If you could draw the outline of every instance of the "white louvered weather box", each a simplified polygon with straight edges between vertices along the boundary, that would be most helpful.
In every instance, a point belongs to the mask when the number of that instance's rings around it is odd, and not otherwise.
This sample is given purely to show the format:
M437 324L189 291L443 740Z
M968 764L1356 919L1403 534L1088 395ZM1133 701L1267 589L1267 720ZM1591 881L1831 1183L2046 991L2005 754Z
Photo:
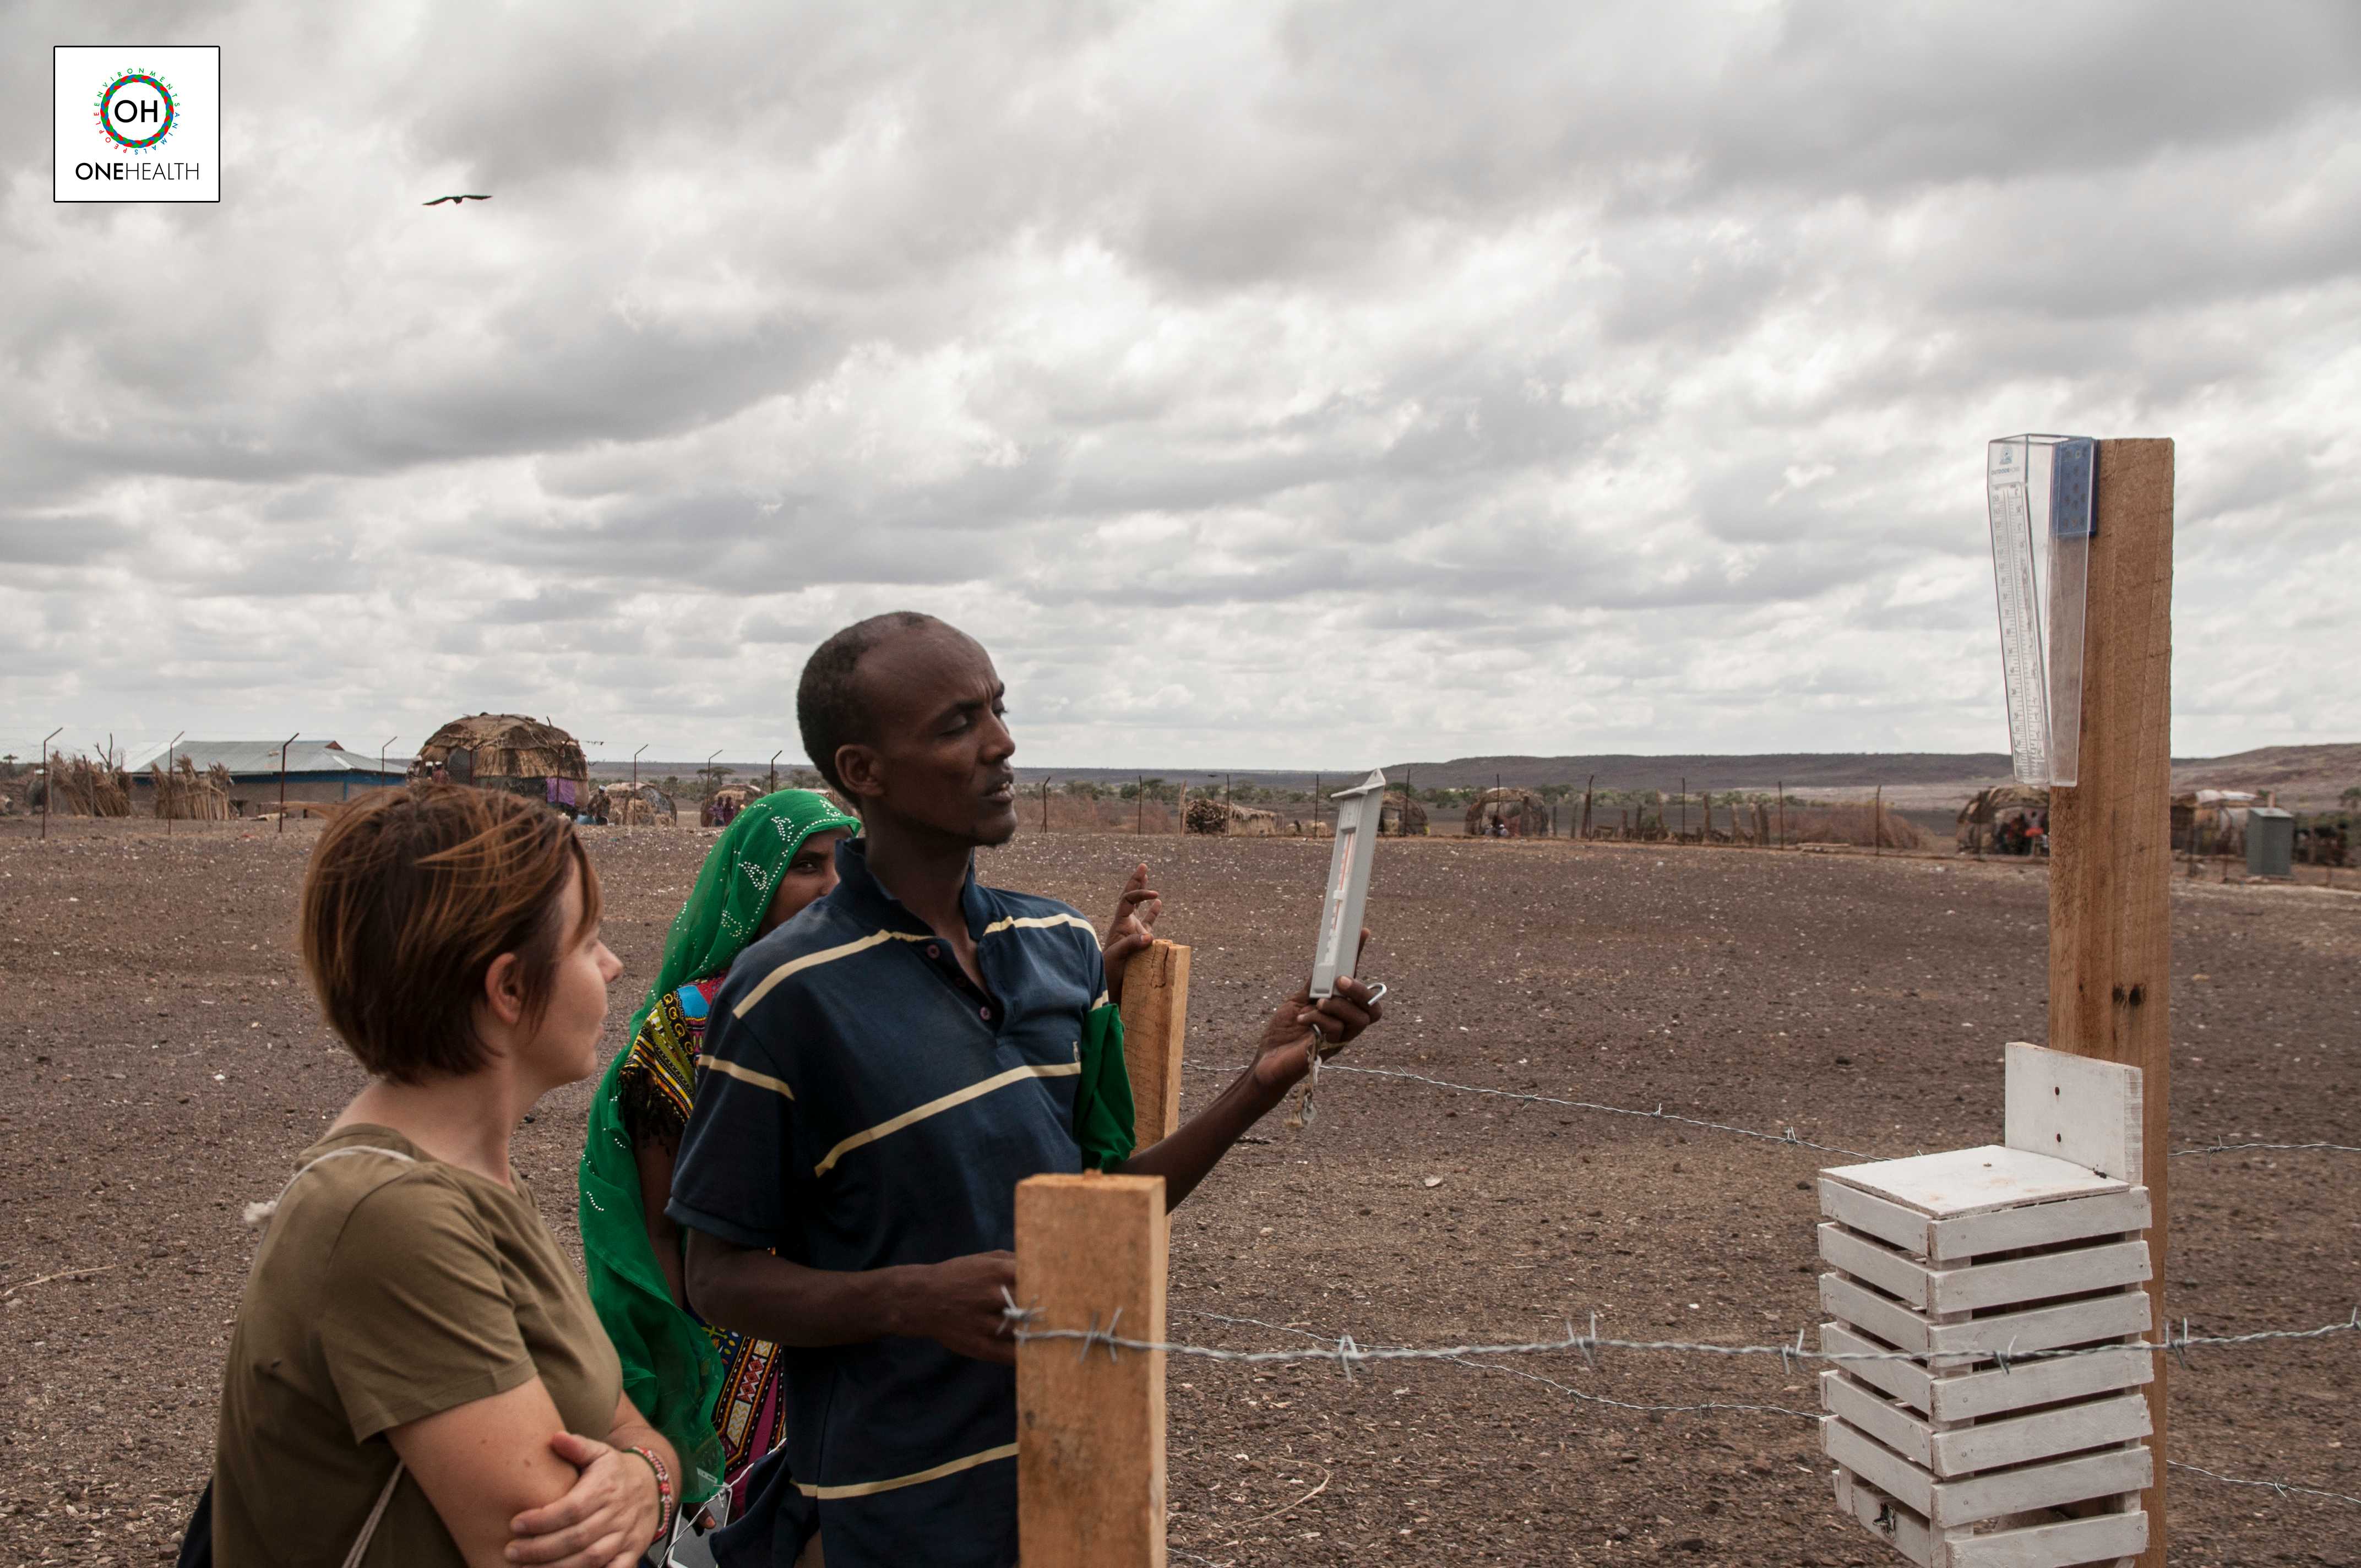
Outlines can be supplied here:
M2007 1047L2004 1145L1826 1169L1819 1174L1822 1346L1827 1352L1905 1352L1923 1359L1839 1361L1821 1374L1824 1442L1840 1506L1922 1568L2058 1568L2123 1561L2145 1549L2148 1525L2138 1495L2151 1481L2150 1422L2143 1387L2154 1377L2152 1352L2040 1357L2028 1353L2141 1342L2150 1328L2149 1197L2143 1181L2139 1070L2016 1043Z

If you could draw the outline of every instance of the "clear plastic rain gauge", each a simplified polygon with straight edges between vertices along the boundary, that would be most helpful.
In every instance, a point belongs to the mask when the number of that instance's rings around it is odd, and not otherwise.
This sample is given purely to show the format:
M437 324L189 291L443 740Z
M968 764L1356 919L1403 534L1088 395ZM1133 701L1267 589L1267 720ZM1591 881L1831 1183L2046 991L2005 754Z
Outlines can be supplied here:
M2015 777L2026 785L2071 785L2077 784L2089 551L2095 522L2095 442L2088 438L2025 433L1993 441L1988 444L1987 495Z
M1315 943L1313 969L1308 995L1315 1000L1334 996L1338 977L1348 974L1356 959L1387 782L1382 771L1373 771L1360 784L1332 795L1337 808L1334 839ZM1301 1128L1312 1123L1321 1059L1333 1047L1323 1048L1318 1035L1312 1036L1309 1073L1304 1080L1299 1108L1289 1125ZM1386 986L1371 987L1372 1002L1384 994Z
M1349 974L1356 955L1387 782L1381 771L1373 771L1359 785L1332 795L1338 810L1334 847L1316 945L1310 995L1315 1000L1332 996L1339 974Z

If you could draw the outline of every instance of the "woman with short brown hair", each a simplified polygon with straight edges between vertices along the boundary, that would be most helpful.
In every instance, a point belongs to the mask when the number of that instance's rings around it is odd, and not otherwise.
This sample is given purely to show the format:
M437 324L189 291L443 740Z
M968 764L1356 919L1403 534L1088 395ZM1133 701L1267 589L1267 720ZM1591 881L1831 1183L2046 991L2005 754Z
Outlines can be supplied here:
M569 823L542 807L508 795L426 784L355 804L329 828L313 854L298 917L304 967L329 1021L372 1077L320 1142L305 1152L276 1203L250 1273L225 1367L211 1524L222 1568L348 1563L626 1568L672 1523L675 1453L622 1394L617 1355L509 1154L511 1132L544 1092L592 1074L616 961L598 938L598 881Z

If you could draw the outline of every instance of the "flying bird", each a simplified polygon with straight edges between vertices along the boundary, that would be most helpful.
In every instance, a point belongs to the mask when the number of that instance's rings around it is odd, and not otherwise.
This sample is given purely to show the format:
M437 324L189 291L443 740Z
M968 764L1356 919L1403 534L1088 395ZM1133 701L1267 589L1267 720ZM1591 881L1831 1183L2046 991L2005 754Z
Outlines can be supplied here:
M491 199L489 194L464 193L448 195L423 203L423 205L430 206L448 203L456 204L470 201L482 201Z

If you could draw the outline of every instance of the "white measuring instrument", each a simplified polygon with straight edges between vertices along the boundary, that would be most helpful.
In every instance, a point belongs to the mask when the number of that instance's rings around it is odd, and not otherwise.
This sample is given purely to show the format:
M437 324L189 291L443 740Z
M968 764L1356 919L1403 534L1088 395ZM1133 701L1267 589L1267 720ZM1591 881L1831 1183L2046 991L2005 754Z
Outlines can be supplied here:
M2089 547L2095 522L2095 442L2085 438L2026 433L1990 442L1987 453L1987 497L2015 777L2030 786L2071 785L2077 782Z
M1308 994L1314 1002L1334 995L1338 977L1348 972L1356 959L1387 783L1383 771L1374 771L1360 784L1329 796L1337 806L1334 839L1315 943L1312 974ZM1311 1049L1311 1072L1306 1078L1300 1109L1291 1124L1301 1125L1313 1120L1312 1098L1323 1052L1316 1031Z

